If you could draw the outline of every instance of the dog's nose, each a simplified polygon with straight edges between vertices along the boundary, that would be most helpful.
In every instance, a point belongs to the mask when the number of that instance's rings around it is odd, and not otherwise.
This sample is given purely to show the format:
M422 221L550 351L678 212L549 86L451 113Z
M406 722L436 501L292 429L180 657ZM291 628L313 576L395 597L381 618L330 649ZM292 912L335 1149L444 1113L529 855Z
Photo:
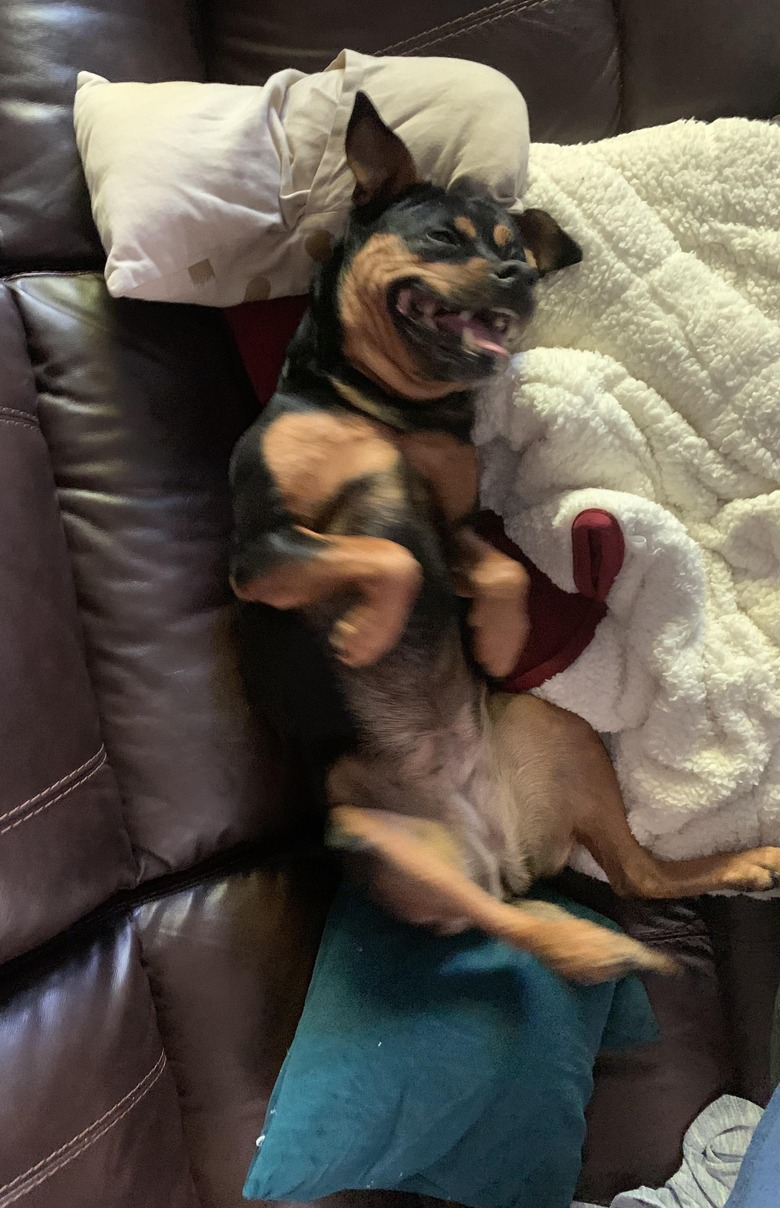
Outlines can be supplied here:
M494 270L494 276L508 285L519 281L531 287L539 278L539 272L524 261L519 260L503 261Z

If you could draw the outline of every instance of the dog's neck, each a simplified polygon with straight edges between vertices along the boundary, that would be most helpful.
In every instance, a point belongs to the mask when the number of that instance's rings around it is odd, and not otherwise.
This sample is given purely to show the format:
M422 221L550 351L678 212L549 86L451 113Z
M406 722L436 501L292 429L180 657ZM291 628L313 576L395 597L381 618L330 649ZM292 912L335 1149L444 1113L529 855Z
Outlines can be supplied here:
M342 402L349 407L378 420L397 431L405 433L430 430L448 433L465 442L469 439L474 420L475 400L471 391L458 391L429 400L409 400L386 390L345 361L341 371L328 375L330 383Z
M347 359L342 349L343 335L336 315L335 294L326 266L312 296L312 304L290 345L280 384L280 389L312 395L322 404L335 403L368 416L397 431L406 433L428 431L446 432L466 442L470 437L475 411L475 393L469 389L454 390L442 397L438 391L429 398L407 398L369 377Z

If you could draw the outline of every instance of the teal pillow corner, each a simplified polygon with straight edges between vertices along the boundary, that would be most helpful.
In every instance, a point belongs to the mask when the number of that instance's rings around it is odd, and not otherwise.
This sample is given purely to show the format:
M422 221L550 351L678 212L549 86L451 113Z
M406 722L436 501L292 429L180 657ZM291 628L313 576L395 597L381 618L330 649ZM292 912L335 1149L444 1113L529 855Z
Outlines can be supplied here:
M475 932L443 939L392 921L348 888L342 888L330 912L299 1026L271 1096L261 1135L243 1190L247 1199L310 1201L337 1191L369 1188L419 1193L480 1208L569 1208L580 1169L586 1107L592 1093L594 1060L599 1049L637 1046L657 1040L657 1029L642 985L635 977L590 987L565 982L532 957ZM581 917L598 918L591 911L552 895L546 895Z

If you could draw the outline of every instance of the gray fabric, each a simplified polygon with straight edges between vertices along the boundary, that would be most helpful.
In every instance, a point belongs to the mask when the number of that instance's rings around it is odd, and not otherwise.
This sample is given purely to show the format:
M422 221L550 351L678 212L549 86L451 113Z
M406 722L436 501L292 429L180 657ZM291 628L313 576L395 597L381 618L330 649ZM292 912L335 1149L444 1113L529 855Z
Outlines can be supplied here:
M683 1144L683 1165L665 1186L657 1189L643 1187L618 1195L612 1202L611 1208L724 1208L736 1181L743 1158L762 1115L762 1110L750 1101L727 1095L720 1098L706 1108L688 1129ZM571 1208L594 1208L590 1205L574 1203Z

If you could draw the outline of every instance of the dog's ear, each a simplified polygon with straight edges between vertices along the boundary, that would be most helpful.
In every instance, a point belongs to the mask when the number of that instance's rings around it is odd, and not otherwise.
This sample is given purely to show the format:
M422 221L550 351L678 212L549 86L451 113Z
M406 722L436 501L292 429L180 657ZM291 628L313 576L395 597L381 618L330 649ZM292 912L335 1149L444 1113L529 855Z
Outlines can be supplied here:
M354 205L361 206L371 203L388 203L417 181L415 165L404 143L382 120L366 94L359 91L356 95L352 113L347 127L345 143L346 159L356 181L353 197Z
M577 242L569 236L547 212L539 209L528 209L513 217L524 245L540 275L580 262L583 256L582 250Z

